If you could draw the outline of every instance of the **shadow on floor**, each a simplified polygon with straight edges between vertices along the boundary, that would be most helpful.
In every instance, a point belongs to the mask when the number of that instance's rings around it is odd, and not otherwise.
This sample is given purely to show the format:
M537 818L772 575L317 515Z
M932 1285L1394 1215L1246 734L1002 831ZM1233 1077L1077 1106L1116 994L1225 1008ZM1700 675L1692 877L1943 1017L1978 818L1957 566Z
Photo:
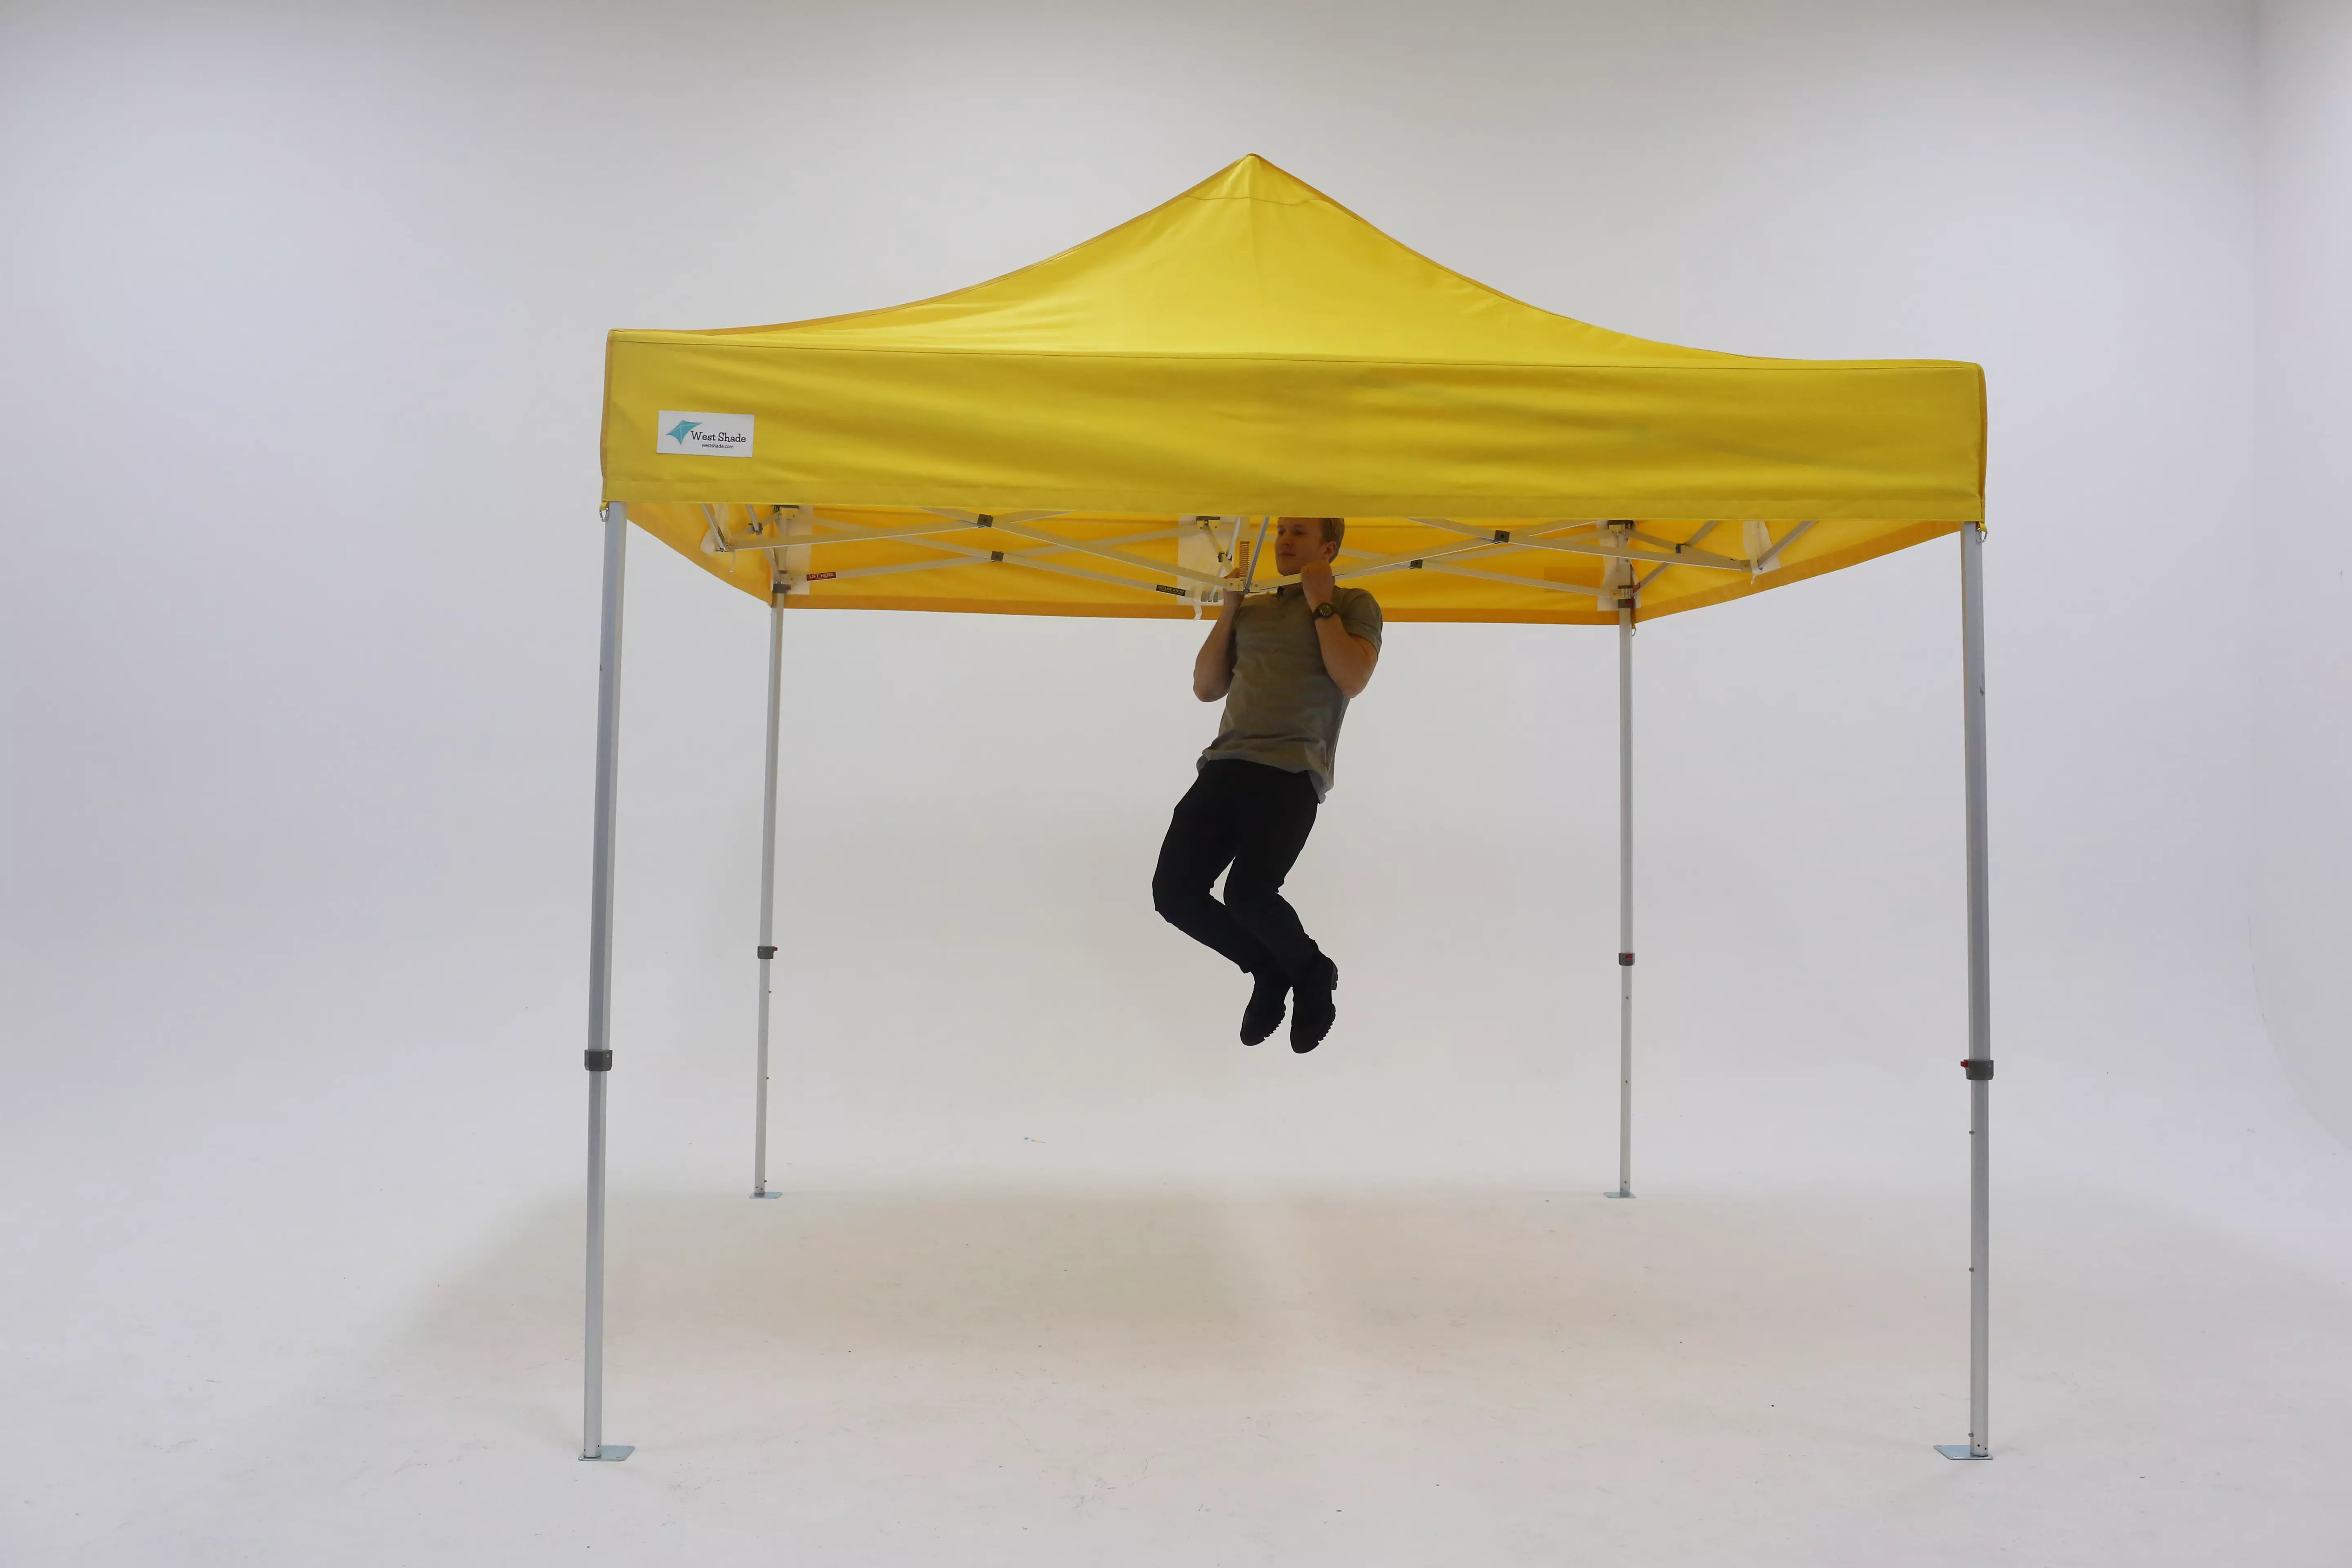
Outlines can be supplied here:
M825 1191L758 1203L741 1197L634 1196L615 1200L610 1230L609 1324L614 1342L724 1354L774 1343L916 1352L1150 1341L1164 1352L1213 1355L1257 1342L1345 1343L1376 1354L1436 1340L1455 1352L1479 1345L1572 1344L1601 1334L1621 1344L1685 1342L1689 1354L1743 1353L1770 1337L1785 1356L1881 1330L1891 1321L1950 1331L1965 1315L1965 1216L1953 1201L1800 1197L1604 1202L1598 1195L1496 1192L1328 1198L981 1191ZM538 1211L435 1296L417 1324L413 1347L453 1366L576 1354L582 1247L576 1205Z

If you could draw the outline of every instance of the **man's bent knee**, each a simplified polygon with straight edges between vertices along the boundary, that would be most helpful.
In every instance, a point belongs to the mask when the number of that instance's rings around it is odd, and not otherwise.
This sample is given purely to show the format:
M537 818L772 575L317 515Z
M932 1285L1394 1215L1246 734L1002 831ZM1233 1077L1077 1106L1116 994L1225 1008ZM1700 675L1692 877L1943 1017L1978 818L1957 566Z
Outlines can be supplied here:
M1207 884L1197 884L1190 879L1167 877L1154 877L1151 888L1154 910L1163 917L1172 921L1213 900Z
M1245 883L1237 885L1229 879L1225 889L1224 903L1236 918L1247 923L1267 917L1278 917L1287 907L1278 890L1278 884Z

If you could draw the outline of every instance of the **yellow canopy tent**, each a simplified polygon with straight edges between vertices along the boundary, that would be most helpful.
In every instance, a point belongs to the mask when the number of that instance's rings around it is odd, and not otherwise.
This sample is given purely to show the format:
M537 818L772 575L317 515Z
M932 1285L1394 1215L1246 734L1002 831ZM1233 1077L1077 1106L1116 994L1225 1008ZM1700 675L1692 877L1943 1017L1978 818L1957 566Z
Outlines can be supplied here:
M1517 301L1432 262L1255 155L1108 234L995 280L915 304L785 325L703 331L616 331L610 335L603 439L604 494L646 529L765 601L772 579L763 547L792 540L791 591L814 607L1187 616L1211 589L1214 554L1185 550L1210 520L1328 514L1349 520L1343 577L1374 576L1389 619L1615 622L1609 562L1640 573L1639 618L1699 606L1850 564L1981 521L1985 397L1979 367L1942 361L1775 361L1680 348L1609 331ZM1639 520L1638 538L1604 537L1601 519Z
M1427 259L1265 160L1253 155L1107 234L994 280L908 305L774 326L610 333L602 437L606 537L592 946L590 1250L585 1458L625 1457L601 1440L603 1172L622 575L628 521L772 607L753 1196L764 1196L777 703L784 606L1193 618L1213 603L1244 531L1282 514L1346 518L1340 579L1370 580L1388 620L1579 622L1619 626L1621 722L1621 1197L1630 1198L1632 1042L1631 633L1634 621L1742 597L1958 531L1962 541L1969 821L1973 1240L1970 1444L1944 1447L1953 1458L1985 1458L1986 1101L1990 1068L1986 953L1980 570L1986 402L1980 368L1954 361L1787 361L1682 348L1606 331L1511 299Z

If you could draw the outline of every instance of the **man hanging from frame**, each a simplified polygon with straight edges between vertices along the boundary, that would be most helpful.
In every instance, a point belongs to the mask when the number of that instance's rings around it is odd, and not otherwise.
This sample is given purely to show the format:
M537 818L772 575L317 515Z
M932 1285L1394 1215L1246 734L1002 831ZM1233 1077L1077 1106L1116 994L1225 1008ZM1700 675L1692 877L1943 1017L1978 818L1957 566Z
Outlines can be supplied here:
M1378 661L1382 628L1381 611L1371 593L1334 582L1333 566L1344 535L1344 519L1285 516L1272 538L1277 575L1297 578L1272 592L1244 593L1250 576L1246 551L1236 552L1216 622L1195 658L1192 681L1196 699L1225 703L1218 733L1198 760L1195 781L1175 808L1153 878L1154 908L1171 923L1238 965L1254 979L1239 1033L1244 1045L1260 1044L1282 1024L1287 1000L1293 1052L1312 1052L1328 1034L1336 1018L1337 966L1311 938L1280 889L1314 826L1320 803L1332 786L1334 754L1348 703L1364 690ZM1212 890L1220 873L1226 875L1222 902Z

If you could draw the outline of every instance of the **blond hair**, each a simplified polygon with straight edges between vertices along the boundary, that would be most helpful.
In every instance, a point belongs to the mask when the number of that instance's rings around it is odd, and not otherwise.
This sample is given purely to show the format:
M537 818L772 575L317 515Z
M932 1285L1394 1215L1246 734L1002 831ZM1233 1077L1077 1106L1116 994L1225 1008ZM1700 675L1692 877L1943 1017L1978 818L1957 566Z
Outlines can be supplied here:
M1300 521L1317 523L1319 527L1322 542L1336 544L1343 543L1345 529L1345 519L1337 517L1308 517L1292 518L1285 517L1282 521Z

